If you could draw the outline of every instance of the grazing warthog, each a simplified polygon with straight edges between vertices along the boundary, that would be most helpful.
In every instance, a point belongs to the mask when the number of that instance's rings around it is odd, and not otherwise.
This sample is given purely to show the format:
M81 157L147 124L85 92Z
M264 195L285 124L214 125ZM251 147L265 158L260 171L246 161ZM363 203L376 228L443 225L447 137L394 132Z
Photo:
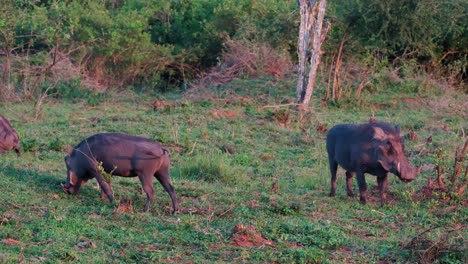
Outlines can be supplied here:
M0 154L2 154L6 152L7 151L14 149L18 156L22 155L21 154L19 146L19 137L17 133L13 128L7 119L1 115L0 116Z
M399 177L399 179L406 183L412 181L420 171L420 167L416 168L412 168L404 154L404 146L400 134L400 127L381 122L357 125L351 124L343 124L337 125L330 129L327 135L326 145L328 154L331 177L331 187L330 196L334 196L336 192L336 177L338 165L345 169L346 173L346 183L348 196L354 196L351 186L352 178L356 173L360 194L360 201L365 204L367 188L364 175L366 173L377 176L378 187L381 193L381 200L382 206L385 202L388 183L387 175L389 171Z
M100 173L100 168L109 174L118 176L129 177L134 177L138 176L142 184L143 189L147 196L144 211L148 211L154 199L153 176L157 179L168 193L172 201L173 213L179 210L175 191L171 183L169 172L169 167L170 163L168 150L159 143L146 138L117 133L104 133L94 135L84 140L74 148L67 146L67 151L68 155L64 158L67 169L67 180L65 185L62 184L63 191L69 194L74 194L78 192L83 184L92 178L96 178L101 189L101 198L107 197L112 203L115 199L110 185Z

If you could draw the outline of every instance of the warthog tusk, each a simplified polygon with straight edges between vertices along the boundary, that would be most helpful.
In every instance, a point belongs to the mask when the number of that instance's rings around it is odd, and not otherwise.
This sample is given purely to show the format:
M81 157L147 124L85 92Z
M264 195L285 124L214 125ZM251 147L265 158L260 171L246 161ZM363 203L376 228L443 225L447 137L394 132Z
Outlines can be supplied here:
M397 165L397 170L400 174L401 173L400 168L400 162L398 162Z

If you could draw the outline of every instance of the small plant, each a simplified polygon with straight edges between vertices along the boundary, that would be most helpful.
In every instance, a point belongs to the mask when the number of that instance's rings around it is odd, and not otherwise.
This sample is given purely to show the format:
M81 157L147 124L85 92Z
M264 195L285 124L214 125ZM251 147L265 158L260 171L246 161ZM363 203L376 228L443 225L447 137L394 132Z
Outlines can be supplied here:
M447 170L443 165L441 161L443 153L439 150L437 151L438 163L436 167L437 171L437 181L439 188L447 192L449 196L455 194L460 197L462 196L466 188L467 182L468 166L464 163L466 155L468 152L468 138L465 142L463 147L457 147L454 157L453 168L451 177L449 179L449 184L446 186L443 180L444 170Z
M114 170L118 167L115 166L113 170L108 173L109 172L106 172L103 166L102 160L97 163L97 167L100 174L101 172L101 174L106 182L110 184L111 184L112 176L113 171L116 171Z
M464 143L463 147L459 146L454 153L454 160L452 169L446 153L443 149L439 148L435 149L435 167L436 177L435 181L432 179L428 179L427 185L422 188L422 194L426 197L433 197L434 194L438 194L438 200L447 201L456 200L463 197L468 181L468 166L465 161L468 151L468 138Z
M34 138L25 138L20 141L20 147L23 152L33 152L38 150L39 148L38 141Z
M49 150L56 151L60 151L64 148L62 146L64 145L62 140L60 138L56 137L54 140L49 143L48 148Z
M275 213L281 215L287 216L290 215L294 215L300 213L302 210L303 204L299 201L290 201L285 199L281 197L273 197L270 201L270 210Z

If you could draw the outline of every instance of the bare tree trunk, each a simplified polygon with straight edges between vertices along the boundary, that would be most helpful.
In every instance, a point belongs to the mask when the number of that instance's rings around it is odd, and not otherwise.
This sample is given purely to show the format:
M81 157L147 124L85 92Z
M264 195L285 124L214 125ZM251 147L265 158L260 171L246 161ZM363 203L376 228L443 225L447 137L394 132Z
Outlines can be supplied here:
M320 62L321 50L321 46L330 27L329 22L324 28L323 23L327 1L323 0L314 1L300 0L301 20L299 43L299 61L303 60L303 65L299 64L299 72L297 88L297 102L303 106L307 106L309 104L314 87L317 73L318 66ZM310 35L312 32L312 40L310 64L310 68L308 76L307 86L305 88L305 78L306 58L304 57L305 51L300 49L304 47L304 43L307 48L309 43L303 41L310 39ZM303 67L303 71L302 71L301 67Z
M315 0L311 1L307 0L299 0L301 21L300 23L298 43L298 78L296 90L296 97L299 104L300 100L304 95L304 88L306 84L307 55L307 51L309 47L310 39L311 28L315 17L313 8L315 5Z

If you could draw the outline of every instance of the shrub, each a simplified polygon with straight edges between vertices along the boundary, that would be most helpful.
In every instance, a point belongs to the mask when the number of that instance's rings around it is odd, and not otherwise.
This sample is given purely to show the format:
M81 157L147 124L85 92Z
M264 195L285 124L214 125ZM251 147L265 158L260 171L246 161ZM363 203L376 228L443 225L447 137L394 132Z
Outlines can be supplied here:
M197 155L190 159L190 162L186 162L180 168L179 173L182 178L186 178L192 180L200 180L212 183L214 182L229 183L234 183L239 181L243 176L230 165L230 163L225 156L217 154L212 154L210 155Z

